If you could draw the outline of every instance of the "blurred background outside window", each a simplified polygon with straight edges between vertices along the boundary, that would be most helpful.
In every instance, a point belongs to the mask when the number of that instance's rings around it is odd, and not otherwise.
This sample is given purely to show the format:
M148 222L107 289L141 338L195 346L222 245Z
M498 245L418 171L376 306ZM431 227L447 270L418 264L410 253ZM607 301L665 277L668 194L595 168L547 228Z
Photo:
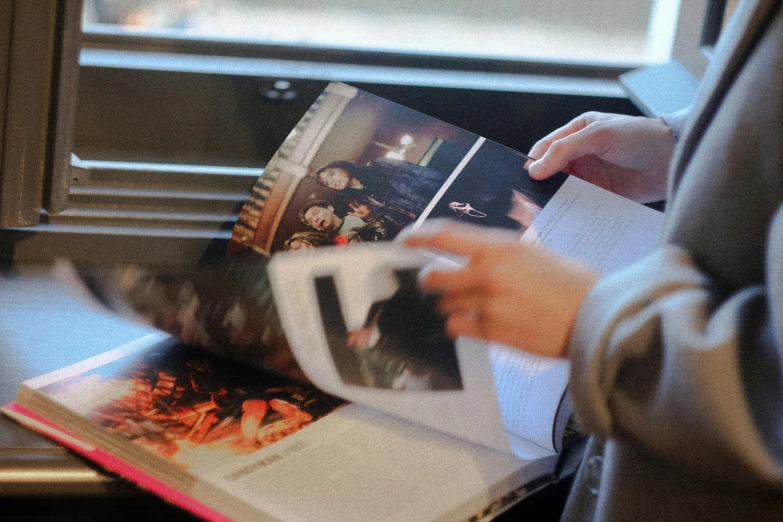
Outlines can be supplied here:
M87 32L131 32L191 38L248 41L276 44L453 56L607 64L648 64L669 60L680 0L440 0L425 2L418 0L320 0L85 0L84 27Z

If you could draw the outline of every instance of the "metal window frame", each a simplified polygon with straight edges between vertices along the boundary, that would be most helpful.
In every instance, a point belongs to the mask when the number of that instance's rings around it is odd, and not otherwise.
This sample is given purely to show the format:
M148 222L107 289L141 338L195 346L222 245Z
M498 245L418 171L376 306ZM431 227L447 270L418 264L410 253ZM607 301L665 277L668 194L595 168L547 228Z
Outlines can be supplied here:
M646 115L655 117L676 111L690 106L695 99L699 85L711 58L712 50L720 34L726 6L726 0L681 0L676 32L672 52L672 60L662 65L645 67L621 75L620 80L631 98Z
M568 77L616 79L619 74L641 65L637 63L611 64L557 60L516 59L451 55L418 52L383 51L358 48L343 48L312 45L279 44L245 39L223 39L214 37L173 34L164 31L144 30L131 33L123 29L104 26L92 26L85 31L83 37L83 49L125 51L174 55L247 58L261 57L272 60L365 66L456 71L473 71L487 73L502 73Z
M74 115L64 112L68 106L74 111L76 73L69 77L67 73L87 69L108 75L114 70L136 72L140 75L155 71L174 76L184 74L269 78L281 77L311 80L344 80L350 74L350 81L361 88L404 91L408 100L449 95L461 90L470 101L500 93L564 96L589 100L611 98L627 100L617 81L618 76L631 74L629 67L588 64L438 56L419 54L288 46L198 38L178 38L152 33L128 34L116 31L79 33L78 46L72 32L67 63L78 57L78 66L67 70L52 66L52 74L64 77L66 88L50 92L48 118L62 123L50 136L58 136L61 142L48 145L59 159L49 158L49 182L41 181L35 193L38 205L32 205L27 221L11 223L18 226L44 220L36 227L0 231L0 251L5 262L40 262L59 256L78 257L87 262L146 261L153 259L163 263L193 263L205 256L220 255L225 251L231 216L218 228L202 220L204 212L184 213L168 226L148 226L150 215L116 212L123 205L109 198L102 207L96 203L92 213L68 212L68 194L81 199L85 190L89 192L96 167L70 158L73 128L64 133L63 122L72 121ZM680 10L680 21L691 19L704 23L704 13L695 5L708 0L683 0ZM166 196L175 207L177 199L191 191L197 172L180 176L181 186ZM59 10L60 19L75 27L73 6L81 7L81 0L59 0L72 11ZM215 178L209 190L221 192L222 180ZM690 31L679 26L677 33L679 39ZM678 72L670 70L665 73L670 77ZM8 193L0 182L0 191Z
M64 205L66 186L63 177L69 163L77 77L80 30L76 22L81 16L81 0L59 0L50 2L0 2L4 39L0 42L3 70L0 80L0 124L3 128L0 138L0 228L12 226L30 226L38 223L41 208L56 209Z

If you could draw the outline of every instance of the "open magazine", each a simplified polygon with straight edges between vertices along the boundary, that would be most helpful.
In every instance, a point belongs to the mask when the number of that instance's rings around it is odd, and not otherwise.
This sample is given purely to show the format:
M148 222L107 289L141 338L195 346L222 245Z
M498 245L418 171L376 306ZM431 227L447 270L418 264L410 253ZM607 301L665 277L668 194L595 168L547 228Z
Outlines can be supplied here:
M403 247L394 241L404 229L417 229L425 220L444 217L516 231L521 241L537 242L610 273L644 256L654 248L664 219L660 213L563 174L544 181L532 181L524 167L528 157L489 140L343 84L329 85L269 162L240 213L225 261L186 271L137 266L59 271L72 287L80 286L110 310L151 323L180 340L178 344L155 336L22 384L16 402L4 411L114 471L207 518L302 520L457 520L492 516L536 487L554 479L571 411L567 397L568 362L530 355L509 347L464 338L449 340L435 306L436 296L420 293L416 284L423 271L461 261Z

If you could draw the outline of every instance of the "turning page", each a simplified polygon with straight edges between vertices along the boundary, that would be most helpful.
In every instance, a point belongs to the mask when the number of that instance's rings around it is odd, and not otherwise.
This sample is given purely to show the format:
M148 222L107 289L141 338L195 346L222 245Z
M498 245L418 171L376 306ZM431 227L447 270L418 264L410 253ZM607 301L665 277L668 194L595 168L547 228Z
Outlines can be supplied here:
M559 447L558 412L566 416L567 362L540 359L507 347L489 345L470 339L459 339L440 363L451 371L427 372L389 356L379 347L391 344L387 336L379 335L378 323L389 327L395 314L405 323L407 305L402 304L394 315L389 312L402 299L376 295L363 285L378 285L358 276L356 265L385 255L383 243L396 238L405 227L416 228L432 218L449 218L475 225L506 229L517 233L522 241L534 241L609 273L630 263L655 248L663 214L561 173L543 181L532 180L524 167L529 158L500 144L344 84L330 84L271 159L243 209L231 240L230 252L266 258L288 251L274 295L281 314L293 316L285 332L305 373L324 389L386 410L495 447L508 447L507 429L516 454L527 457L555 451ZM301 265L294 258L325 247L341 253L317 258L324 265L322 273L302 259ZM389 287L412 286L412 274L385 275ZM456 426L459 417L478 419L487 427L505 426L489 438L489 429L475 430L476 422ZM389 393L404 389L412 393Z
M284 328L293 352L310 381L325 391L505 452L511 451L497 404L490 363L483 343L467 338L453 342L445 335L443 318L435 310L435 297L421 293L417 288L418 273L432 258L425 253L399 247L365 245L347 249L321 249L308 254L292 253L275 256L269 264L269 276Z

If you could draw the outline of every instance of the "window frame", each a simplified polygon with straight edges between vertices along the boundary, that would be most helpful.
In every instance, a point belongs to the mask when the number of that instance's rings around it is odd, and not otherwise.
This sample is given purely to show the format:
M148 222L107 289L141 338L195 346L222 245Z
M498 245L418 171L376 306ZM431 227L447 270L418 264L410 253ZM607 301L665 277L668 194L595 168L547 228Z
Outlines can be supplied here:
M726 15L727 0L680 0L677 27L672 49L672 58L669 62L656 66L645 67L621 75L620 79L631 98L647 116L656 117L686 108L691 105L695 99L700 83L711 59L713 50L722 31Z
M4 30L0 32L5 37L0 47L3 57L2 68L4 72L0 75L0 105L0 123L4 131L0 138L0 227L36 224L46 181L47 163L51 161L49 141L51 135L50 116L55 100L55 73L59 56L56 47L57 26L63 2L4 2L1 6Z
M419 54L318 48L198 38L174 38L159 34L127 35L116 30L79 34L78 62L70 71L64 66L56 72L70 78L72 87L79 71L88 68L145 72L160 70L167 74L244 75L262 77L300 77L305 79L348 80L353 83L382 86L404 86L426 97L437 97L446 92L505 92L522 95L535 94L559 96L624 98L625 94L616 80L640 73L623 66L438 56ZM0 231L0 245L4 252L3 260L14 262L40 262L59 256L68 256L88 262L108 263L120 260L140 262L189 263L224 252L228 237L224 232L201 228L196 224L182 228L148 227L141 220L137 226L114 226L109 212L96 212L94 222L81 226L52 223L67 213L69 187L90 185L92 167L69 156L67 162L52 162L49 167L50 183L38 192L49 212L41 211L45 222L35 227ZM682 0L674 45L675 63L685 71L684 77L692 83L703 74L707 59L682 58L686 49L702 54L700 45L694 46L691 38L693 27L704 23L706 0ZM188 192L191 180L185 175L172 190L178 193ZM64 5L71 5L70 20L76 6L81 14L81 0L59 0ZM670 67L662 72L670 79L680 71ZM630 98L643 108L645 103L631 92ZM65 136L63 143L73 138L72 128ZM220 193L221 183L216 180L213 190ZM69 118L68 113L56 115L60 120Z

